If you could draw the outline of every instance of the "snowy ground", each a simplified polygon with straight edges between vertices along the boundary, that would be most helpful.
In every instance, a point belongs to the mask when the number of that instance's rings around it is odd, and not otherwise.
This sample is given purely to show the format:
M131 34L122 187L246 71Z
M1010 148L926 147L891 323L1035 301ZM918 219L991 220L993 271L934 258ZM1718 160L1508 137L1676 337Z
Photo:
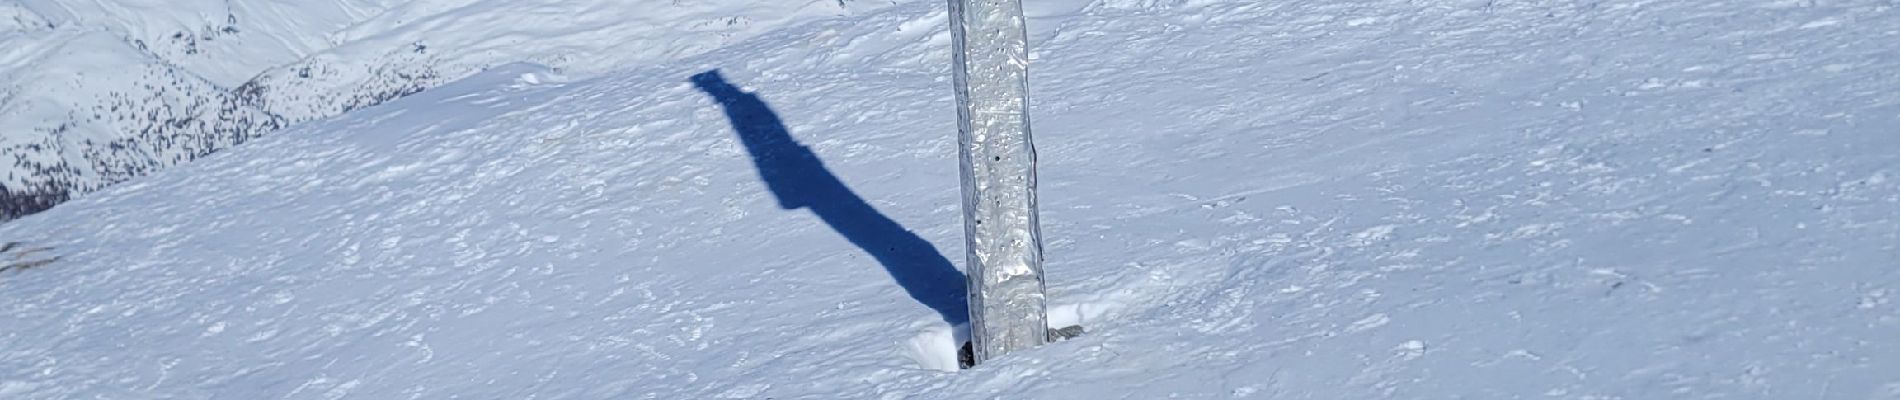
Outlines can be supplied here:
M1087 324L1090 334L962 371L942 371L951 343L940 294L960 281L882 220L899 224L949 256L961 253L943 5L924 1L787 27L695 57L570 81L533 64L509 65L402 100L294 129L1 226L6 247L0 287L0 398L1217 398L1900 399L1900 164L1900 12L1891 1L1522 2L1512 1L1219 2L1106 0L1034 3L1034 114L1040 150L1052 320ZM808 146L823 164L762 173L738 135L780 133L799 142L767 142L774 153ZM840 210L787 202L763 180L813 183ZM704 92L687 78L713 69L754 95Z

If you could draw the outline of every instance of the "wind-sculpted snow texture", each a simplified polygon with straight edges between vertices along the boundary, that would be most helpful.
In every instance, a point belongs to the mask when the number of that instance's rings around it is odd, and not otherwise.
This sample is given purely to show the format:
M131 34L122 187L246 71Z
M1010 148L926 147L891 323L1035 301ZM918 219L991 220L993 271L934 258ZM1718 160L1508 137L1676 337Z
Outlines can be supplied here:
M944 5L920 1L784 27L695 56L565 81L545 67L509 64L412 96L300 126L0 226L0 266L31 265L0 270L0 398L669 398L1781 399L1900 399L1900 124L1900 13L1890 1L1429 2L1238 2L1152 1L1032 2L1032 111L1038 136L1051 323L1087 325L1090 333L955 372L955 330L875 250L810 210L782 208L769 182L721 103L688 80L712 69L762 104L823 171L866 204L851 213L882 216L953 255L961 236Z
M209 154L291 124L340 114L418 92L493 66L513 62L536 62L576 76L592 76L616 68L694 55L789 23L882 6L819 0L800 2L681 1L631 6L623 2L547 0L328 0L324 1L134 0L20 0L0 3L0 152L4 178L0 180L0 221L37 211L72 197Z

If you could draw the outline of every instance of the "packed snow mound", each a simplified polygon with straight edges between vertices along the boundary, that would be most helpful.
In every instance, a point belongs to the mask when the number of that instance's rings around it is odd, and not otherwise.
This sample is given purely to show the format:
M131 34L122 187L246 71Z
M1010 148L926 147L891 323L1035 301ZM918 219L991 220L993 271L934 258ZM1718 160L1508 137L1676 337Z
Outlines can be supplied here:
M330 116L415 93L502 63L529 62L550 66L576 76L591 76L618 68L687 57L783 26L880 8L890 3L823 0L776 2L709 0L633 4L613 1L432 0L424 1L354 0L305 1L147 0L24 0L0 4L0 127L0 149L8 158L0 185L0 220L38 210L69 197L184 162L265 134L289 124Z
M961 233L943 5L921 1L775 29L696 55L587 77L542 64L505 64L412 96L305 125L0 226L0 324L0 398L1173 398L1372 399L1459 398L1900 398L1900 167L1899 13L1884 1L1546 2L1099 2L1040 3L1033 19L1032 107L1039 148L1051 320L1088 326L1089 334L955 372L943 361L960 336L946 314L961 282L952 268Z

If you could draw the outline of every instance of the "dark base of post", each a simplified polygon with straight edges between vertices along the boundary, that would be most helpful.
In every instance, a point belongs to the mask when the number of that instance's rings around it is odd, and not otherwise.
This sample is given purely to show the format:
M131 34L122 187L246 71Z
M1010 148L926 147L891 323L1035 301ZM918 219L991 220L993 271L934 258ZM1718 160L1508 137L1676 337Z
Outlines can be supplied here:
M1048 334L1048 341L1053 343L1070 339L1082 335L1086 331L1081 325L1072 325L1072 326L1056 329L1049 329ZM975 364L975 360L973 342L965 341L960 347L958 353L958 361L960 369L967 369L972 368Z

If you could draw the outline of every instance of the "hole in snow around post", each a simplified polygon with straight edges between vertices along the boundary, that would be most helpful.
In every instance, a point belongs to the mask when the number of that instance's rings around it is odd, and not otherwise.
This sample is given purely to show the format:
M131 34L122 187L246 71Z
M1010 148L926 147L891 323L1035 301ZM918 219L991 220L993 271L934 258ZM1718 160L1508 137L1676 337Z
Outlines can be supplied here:
M970 340L970 328L967 323L950 326L937 322L927 327L921 332L902 342L902 354L917 364L920 368L946 372L955 372L959 370L959 352L963 345ZM1079 303L1050 306L1047 310L1047 324L1053 328L1076 326L1085 326L1088 332L1096 332L1101 327L1093 325L1108 308L1105 304Z
M948 326L938 322L904 342L903 354L924 369L948 372L959 371L958 350L961 344L969 339L969 327L967 323Z

